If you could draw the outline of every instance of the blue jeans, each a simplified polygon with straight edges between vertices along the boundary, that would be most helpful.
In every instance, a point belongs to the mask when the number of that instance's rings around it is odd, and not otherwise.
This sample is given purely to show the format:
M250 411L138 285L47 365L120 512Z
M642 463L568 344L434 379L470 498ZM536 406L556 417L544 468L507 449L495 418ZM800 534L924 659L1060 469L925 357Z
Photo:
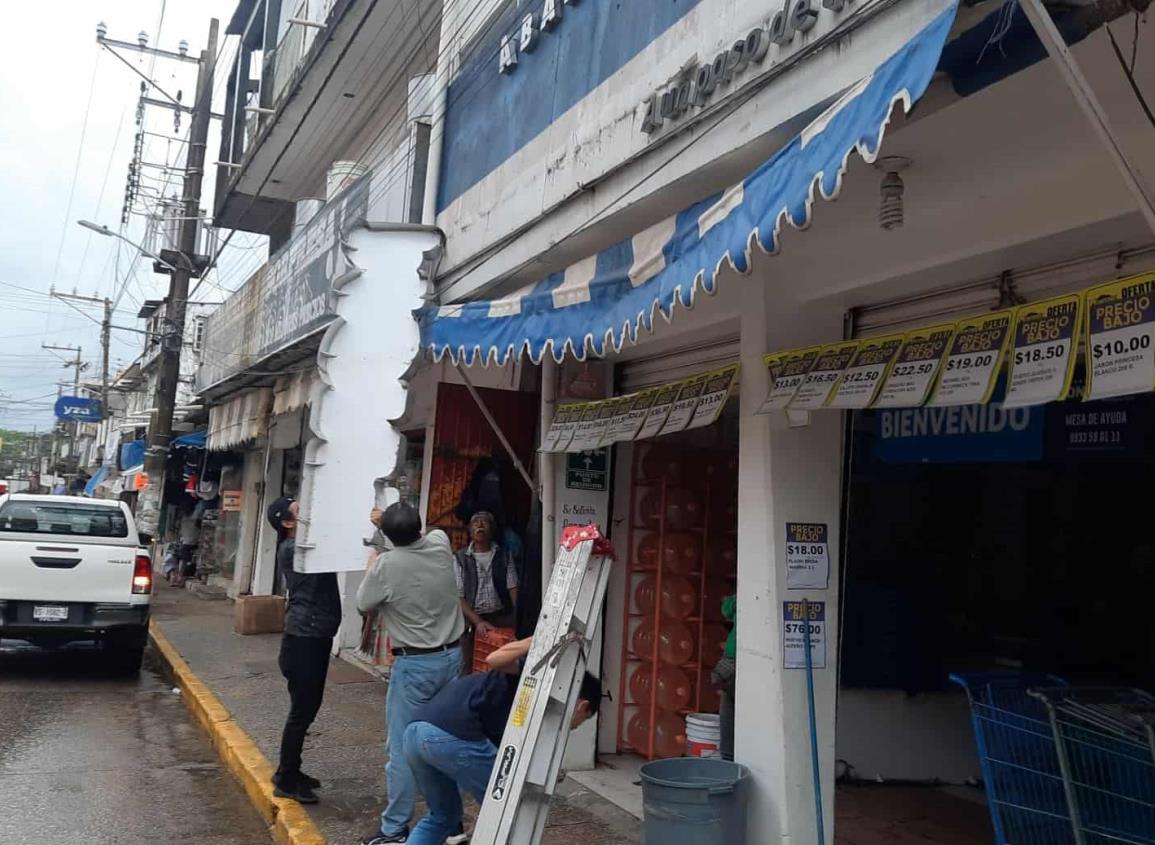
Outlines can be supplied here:
M422 655L396 657L391 671L386 700L387 733L389 750L386 771L388 790L388 802L381 816L381 833L388 835L400 833L407 828L413 814L417 795L417 787L403 751L404 734L418 707L428 702L451 681L459 676L462 658L460 649L455 647L446 651Z
M482 803L497 753L495 746L487 740L473 741L460 739L427 722L409 724L404 737L404 753L428 807L428 812L409 836L406 845L441 845L447 837L457 832L462 821L463 811L461 792L466 792Z

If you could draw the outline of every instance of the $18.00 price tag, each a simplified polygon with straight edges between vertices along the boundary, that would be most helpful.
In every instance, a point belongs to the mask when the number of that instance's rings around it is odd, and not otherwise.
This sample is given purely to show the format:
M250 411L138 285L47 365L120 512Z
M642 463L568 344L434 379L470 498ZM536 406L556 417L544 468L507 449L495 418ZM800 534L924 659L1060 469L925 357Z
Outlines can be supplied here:
M1006 393L1003 407L1020 407L1062 400L1068 395L1073 374L1076 348L1082 317L1082 295L1072 294L1021 306L1016 312L1012 344L1009 356L1009 374Z
M1092 400L1149 391L1155 386L1155 279L1154 272L1089 289L1086 294L1088 336L1087 343L1087 386L1084 398Z
M830 567L828 525L820 523L799 523L787 522L786 527L786 585L788 589L824 589L828 588Z

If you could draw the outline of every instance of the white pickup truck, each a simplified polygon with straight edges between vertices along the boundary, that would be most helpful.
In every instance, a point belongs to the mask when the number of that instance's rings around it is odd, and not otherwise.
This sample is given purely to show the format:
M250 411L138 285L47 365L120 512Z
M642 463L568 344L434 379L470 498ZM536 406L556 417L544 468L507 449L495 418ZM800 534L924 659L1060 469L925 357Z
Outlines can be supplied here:
M138 672L146 643L152 587L152 566L147 550L141 547L133 516L127 505L118 501L61 496L10 494L0 496L0 639L20 639L42 647L57 647L76 641L98 641L120 671Z

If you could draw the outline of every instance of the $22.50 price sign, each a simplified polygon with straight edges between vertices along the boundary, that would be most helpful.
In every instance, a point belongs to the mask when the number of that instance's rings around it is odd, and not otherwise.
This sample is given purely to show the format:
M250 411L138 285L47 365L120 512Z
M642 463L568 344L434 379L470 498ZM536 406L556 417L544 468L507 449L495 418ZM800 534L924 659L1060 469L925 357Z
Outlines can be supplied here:
M909 332L902 346L875 402L873 407L916 407L923 404L929 393L937 375L949 342L954 333L955 325L947 324Z

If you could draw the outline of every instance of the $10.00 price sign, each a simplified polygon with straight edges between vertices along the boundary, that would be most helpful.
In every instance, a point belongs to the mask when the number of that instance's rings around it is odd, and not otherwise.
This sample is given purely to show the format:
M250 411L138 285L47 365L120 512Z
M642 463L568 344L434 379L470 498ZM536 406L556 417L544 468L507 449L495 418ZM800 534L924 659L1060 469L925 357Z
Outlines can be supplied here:
M1150 273L1089 289L1086 294L1088 336L1087 343L1087 378L1085 398L1091 400L1149 391L1155 384L1155 273Z
M962 321L958 324L949 346L939 379L928 404L932 406L947 406L986 403L992 394L1010 332L1013 311L1006 310Z
M1072 380L1082 311L1082 295L1072 294L1021 306L1016 312L1012 346L1009 358L1009 374L1003 407L1019 407L1064 400L1068 394Z
M799 523L787 522L786 527L786 585L788 589L824 589L828 588L830 567L828 525L820 523Z

